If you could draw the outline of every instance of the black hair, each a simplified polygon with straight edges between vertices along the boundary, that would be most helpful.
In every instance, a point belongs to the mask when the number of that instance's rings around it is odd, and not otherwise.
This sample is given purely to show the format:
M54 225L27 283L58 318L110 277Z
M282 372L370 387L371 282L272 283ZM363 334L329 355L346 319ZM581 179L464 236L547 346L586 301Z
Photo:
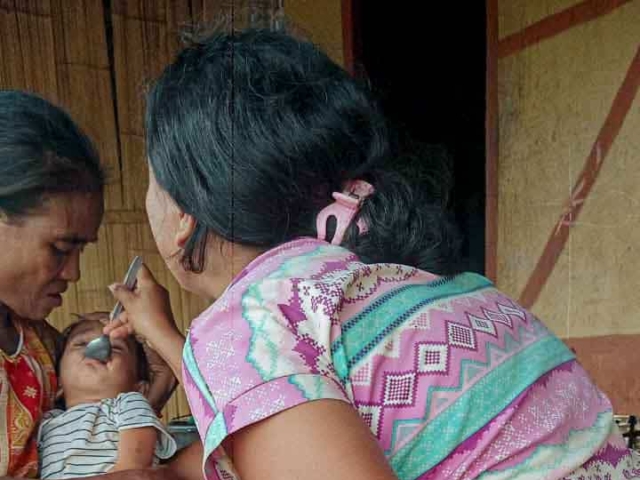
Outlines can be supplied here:
M0 92L0 213L7 219L20 217L41 206L48 196L60 193L103 193L105 178L97 152L87 137L63 110L38 96L20 91L5 90Z
M360 179L370 182L377 191L364 202L359 215L368 223L368 232L358 236L354 220L341 244L365 261L401 263L442 274L451 273L456 261L457 236L441 202L429 197L428 192L413 187L402 174L386 169L393 155L387 123L367 88L359 84L314 45L283 33L260 30L248 30L240 32L218 32L192 41L164 71L148 93L146 117L147 154L157 182L183 210L197 220L196 230L183 251L182 264L188 270L201 271L204 266L204 248L209 231L225 240L267 249L296 238L316 235L316 217L347 180Z

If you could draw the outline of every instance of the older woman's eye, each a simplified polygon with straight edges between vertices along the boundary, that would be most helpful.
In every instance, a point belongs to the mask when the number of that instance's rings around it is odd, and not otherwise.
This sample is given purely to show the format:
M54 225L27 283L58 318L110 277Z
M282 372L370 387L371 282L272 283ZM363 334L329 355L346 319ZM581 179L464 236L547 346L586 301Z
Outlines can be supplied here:
M54 255L59 257L63 257L71 253L71 250L64 249L54 246L56 245L51 245L51 249Z

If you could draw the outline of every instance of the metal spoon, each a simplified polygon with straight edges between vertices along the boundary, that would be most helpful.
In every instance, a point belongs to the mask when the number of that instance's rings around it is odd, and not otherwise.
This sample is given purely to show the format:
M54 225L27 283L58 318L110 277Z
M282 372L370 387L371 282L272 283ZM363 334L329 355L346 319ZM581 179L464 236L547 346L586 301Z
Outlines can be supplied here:
M111 345L109 336L103 335L87 343L85 350L85 356L105 363L111 356ZM131 263L125 277L123 282L126 288L131 290L135 287L137 274L142 264L142 260L140 256L136 256ZM109 316L109 321L111 322L119 316L123 309L122 303L118 301Z

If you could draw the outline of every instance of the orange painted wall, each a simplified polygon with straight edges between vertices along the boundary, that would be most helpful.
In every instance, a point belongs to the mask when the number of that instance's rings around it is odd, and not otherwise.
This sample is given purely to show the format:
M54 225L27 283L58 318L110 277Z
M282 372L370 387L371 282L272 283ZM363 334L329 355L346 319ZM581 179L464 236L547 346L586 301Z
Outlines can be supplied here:
M496 0L494 14L497 18L497 42L489 46L496 64L488 98L497 97L496 141L489 145L495 169L494 185L498 203L489 212L497 226L495 244L489 245L488 253L495 260L497 285L536 313L556 333L567 340L599 384L608 392L618 412L640 414L640 387L622 373L640 360L639 350L628 347L640 341L640 296L637 292L640 281L640 219L639 215L640 149L640 0L603 1L549 0Z

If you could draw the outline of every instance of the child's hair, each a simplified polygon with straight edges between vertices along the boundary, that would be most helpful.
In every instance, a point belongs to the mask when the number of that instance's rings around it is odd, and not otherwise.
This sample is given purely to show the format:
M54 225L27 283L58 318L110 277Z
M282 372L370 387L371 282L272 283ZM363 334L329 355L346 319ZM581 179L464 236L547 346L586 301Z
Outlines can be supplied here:
M136 373L138 381L146 382L150 381L150 374L147 356L142 345L133 337L127 340L134 348L134 353L136 360ZM96 312L93 314L88 314L87 316L75 315L77 319L63 330L61 334L61 346L60 350L61 354L57 360L56 367L56 374L60 376L60 362L68 341L76 328L85 322L99 322L99 320L94 318L88 318L92 315L97 314L101 314L104 312ZM104 315L109 315L105 311Z
M341 190L347 180L363 179L374 185L375 193L367 198L341 243L367 263L386 262L401 263L441 274L453 273L457 258L458 236L440 201L423 190L414 188L402 175L385 170L394 158L385 119L365 88L312 44L281 33L258 30L220 32L192 41L164 71L148 93L146 117L147 155L157 181L183 211L194 216L198 223L183 252L182 263L187 270L202 272L207 234L211 232L225 240L268 249L298 237L316 237L316 215L332 201L332 192ZM356 219L362 218L369 227L366 234L357 235Z

